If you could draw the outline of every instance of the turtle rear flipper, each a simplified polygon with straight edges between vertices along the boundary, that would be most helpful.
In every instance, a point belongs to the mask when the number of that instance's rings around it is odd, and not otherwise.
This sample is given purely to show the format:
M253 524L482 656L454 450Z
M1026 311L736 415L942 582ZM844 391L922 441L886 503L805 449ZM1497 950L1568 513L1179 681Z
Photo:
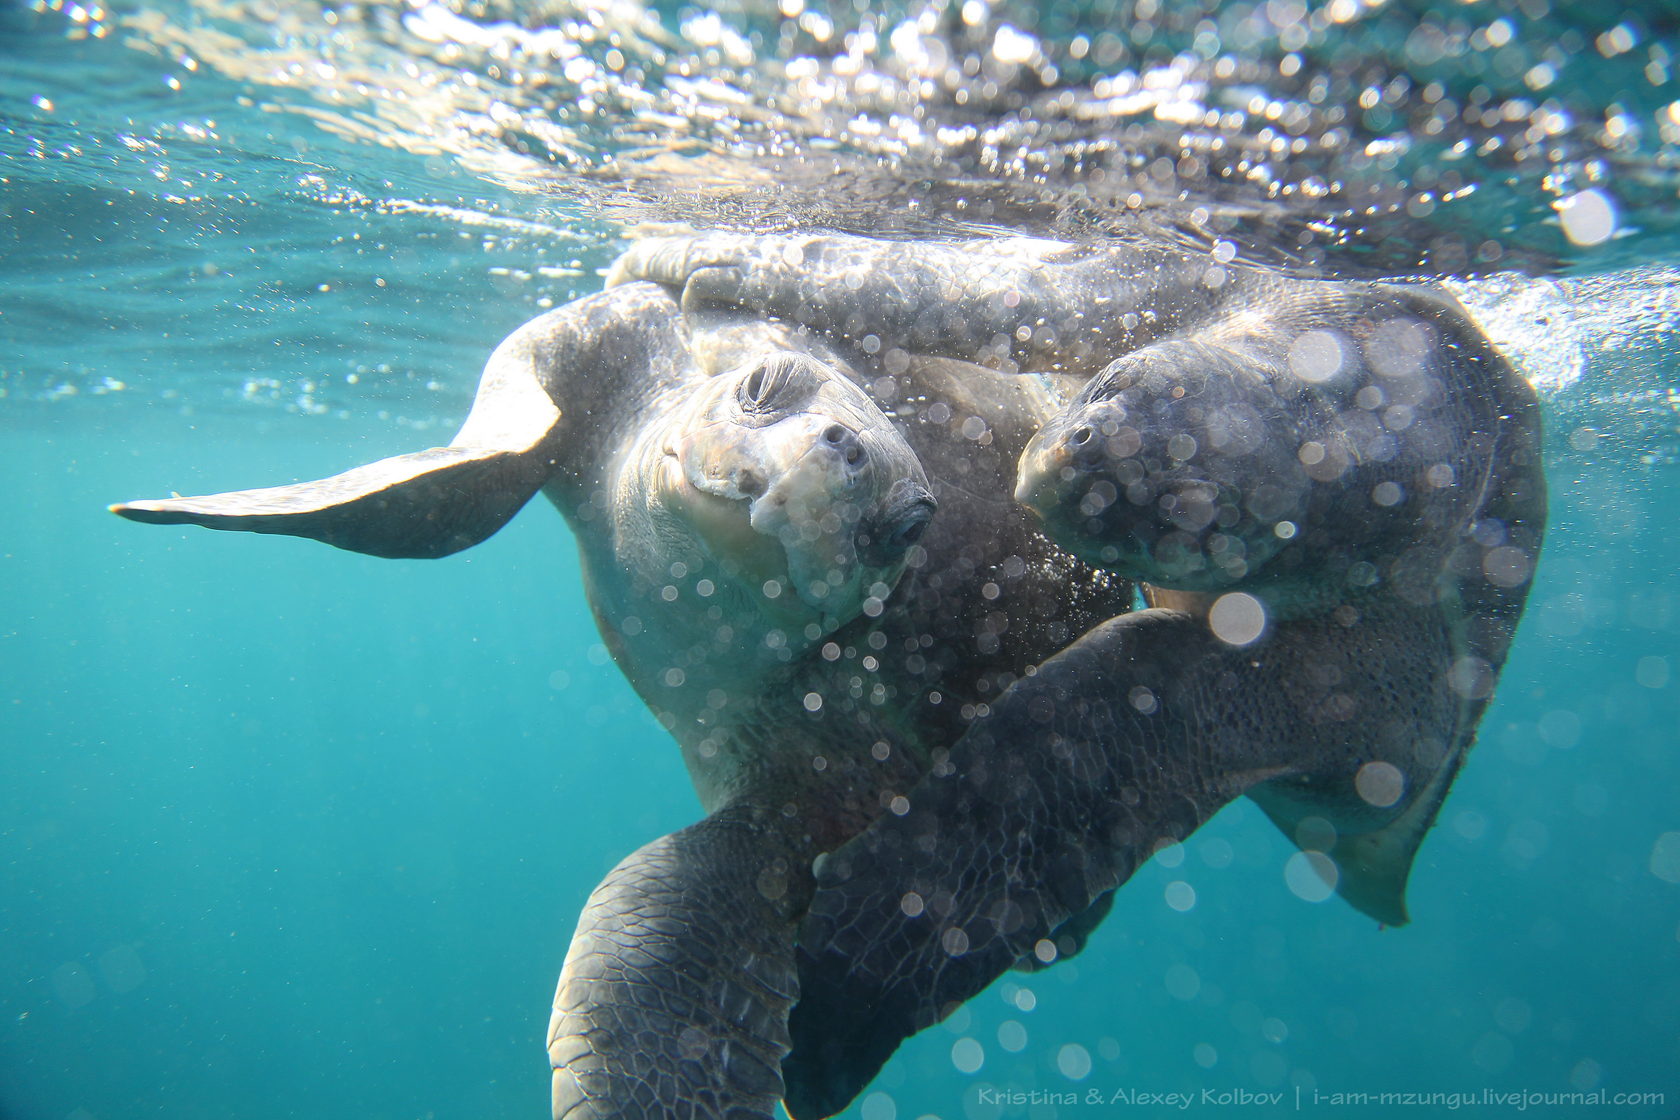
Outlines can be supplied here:
M1018 681L951 750L951 769L928 776L911 793L908 813L885 816L819 863L816 893L799 932L800 1001L789 1020L794 1050L783 1066L789 1114L801 1120L833 1115L861 1091L904 1039L936 1023L1023 958L1053 959L1058 933L1088 933L1106 897L1164 842L1184 838L1223 805L1257 783L1293 768L1303 747L1292 733L1296 715L1268 659L1217 641L1204 623L1185 612L1154 609L1110 619Z
M784 1067L790 1113L801 1120L831 1115L863 1088L902 1040L942 1019L1027 955L1055 959L1059 933L1084 928L1080 918L1164 844L1181 841L1232 799L1264 785L1350 779L1371 756L1371 727L1403 773L1419 779L1419 806L1430 777L1449 773L1448 759L1406 745L1457 742L1463 704L1441 683L1453 661L1451 636L1436 610L1395 607L1346 622L1316 618L1278 620L1252 645L1227 644L1200 615L1153 607L1106 621L1017 681L951 750L948 767L929 776L910 792L908 813L884 816L820 863L814 898L799 932L800 1002L789 1021L794 1050Z
M192 524L208 528L309 537L348 550L389 558L436 558L475 545L501 528L541 487L554 467L541 442L524 452L449 446L388 458L322 480L206 496L130 502L111 506L111 511L134 521L162 524Z
M793 859L785 835L748 810L725 809L688 828L650 843L621 862L591 894L570 947L556 993L549 1034L555 1120L658 1120L679 1115L702 1120L769 1120L782 1093L780 1064L789 1047L786 1016L798 993L793 954L794 914L809 893L805 862Z

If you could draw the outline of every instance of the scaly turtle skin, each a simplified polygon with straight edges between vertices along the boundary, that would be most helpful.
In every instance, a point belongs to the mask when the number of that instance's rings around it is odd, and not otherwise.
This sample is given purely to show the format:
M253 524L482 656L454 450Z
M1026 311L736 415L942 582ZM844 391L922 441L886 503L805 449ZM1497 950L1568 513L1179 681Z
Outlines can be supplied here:
M668 290L632 282L553 311L517 330L491 355L471 414L451 445L389 459L314 483L112 507L132 520L306 536L381 557L440 557L487 538L540 489L564 514L579 540L589 599L606 643L647 704L678 741L709 816L628 856L591 895L563 967L550 1034L556 1117L770 1116L782 1092L789 1009L797 997L793 936L812 890L812 859L896 811L926 773L947 771L949 750L1025 670L1131 603L1132 586L1055 548L1010 497L1020 450L1057 404L1045 387L934 357L883 356L731 312L681 311ZM787 1095L800 1116L813 1096L794 1068ZM1073 945L1100 913L1102 905L1061 930Z
M633 247L616 274L680 286L685 309L732 307L793 322L833 338L867 337L879 352L936 353L1010 371L1055 372L1087 383L1034 437L1021 459L1016 493L1056 542L1092 564L1142 582L1152 608L1105 621L1019 682L911 794L907 813L883 818L824 860L798 940L802 998L794 1013L789 1083L807 1086L810 1113L834 1112L871 1077L902 1038L938 1020L1032 950L1053 959L1059 930L1124 880L1159 842L1181 839L1231 799L1247 792L1294 841L1323 855L1343 897L1383 923L1405 923L1404 886L1416 851L1466 753L1514 633L1541 542L1546 508L1535 395L1442 291L1424 287L1295 280L1160 249L1098 249L1019 241L933 247L838 237L744 238L712 235L650 240Z

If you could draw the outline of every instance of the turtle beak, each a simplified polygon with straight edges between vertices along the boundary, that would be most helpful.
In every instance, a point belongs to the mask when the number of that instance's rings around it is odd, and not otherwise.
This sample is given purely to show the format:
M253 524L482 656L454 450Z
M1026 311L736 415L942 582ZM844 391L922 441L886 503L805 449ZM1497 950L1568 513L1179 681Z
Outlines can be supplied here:
M680 464L686 486L698 499L690 503L696 527L719 559L732 558L763 580L774 579L788 585L807 606L829 614L844 615L862 574L855 539L863 513L860 503L861 480L870 467L870 453L854 430L831 419L814 416L752 431L750 441L735 424L712 424L678 440L671 452ZM765 562L773 553L776 561L770 571Z
M699 432L683 436L666 454L674 458L682 471L685 483L696 491L728 501L749 502L763 494L767 487L768 465L748 446L733 437L728 425L709 425Z
M840 613L859 579L856 534L863 511L852 497L855 475L840 451L819 442L776 474L767 492L752 502L750 520L756 530L782 543L786 554L788 578L801 598L812 608L831 613Z
M688 523L710 553L725 566L734 566L744 579L759 584L771 579L785 579L785 558L777 543L752 526L751 503L766 490L765 469L746 448L720 437L716 431L687 436L665 448L663 462L667 501Z
M1035 439L1023 452L1017 471L1017 483L1014 495L1016 502L1029 510L1043 523L1050 512L1060 506L1064 487L1070 472L1071 457L1062 442L1043 443Z

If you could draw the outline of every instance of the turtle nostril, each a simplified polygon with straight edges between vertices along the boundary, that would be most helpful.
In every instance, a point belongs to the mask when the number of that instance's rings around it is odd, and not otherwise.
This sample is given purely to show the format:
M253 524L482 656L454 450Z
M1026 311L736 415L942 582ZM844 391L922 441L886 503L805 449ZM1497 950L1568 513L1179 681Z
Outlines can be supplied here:
M837 451L845 464L852 469L860 468L867 460L867 452L858 436L846 426L837 423L829 425L821 434L821 438L824 443Z
M1076 446L1082 446L1088 443L1093 438L1095 433L1091 427L1087 426L1081 426L1071 433L1070 442Z

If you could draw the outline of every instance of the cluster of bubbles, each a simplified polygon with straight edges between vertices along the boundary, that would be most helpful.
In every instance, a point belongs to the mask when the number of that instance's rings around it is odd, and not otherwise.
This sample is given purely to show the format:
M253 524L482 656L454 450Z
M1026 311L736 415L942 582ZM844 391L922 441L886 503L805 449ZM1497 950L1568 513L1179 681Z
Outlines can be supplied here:
M1388 0L1096 0L1043 7L1013 0L939 0L810 6L806 0L752 0L669 12L634 0L409 0L401 5L205 0L97 12L138 45L180 62L179 81L211 70L269 92L274 106L349 138L454 159L478 174L619 220L765 229L815 227L903 236L1027 233L1077 240L1163 236L1281 268L1348 275L1562 270L1584 260L1597 269L1627 255L1647 261L1680 230L1680 100L1674 99L1676 17L1654 7L1548 0L1501 5Z

